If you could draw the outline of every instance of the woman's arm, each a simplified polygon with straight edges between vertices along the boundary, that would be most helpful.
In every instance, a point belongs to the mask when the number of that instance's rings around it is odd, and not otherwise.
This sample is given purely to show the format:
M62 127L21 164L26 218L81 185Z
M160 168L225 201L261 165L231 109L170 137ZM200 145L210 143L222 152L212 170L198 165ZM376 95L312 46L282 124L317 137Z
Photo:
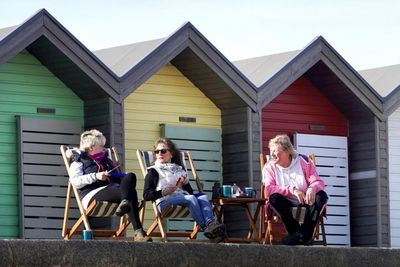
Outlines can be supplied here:
M78 189L80 189L86 186L86 185L94 183L97 179L96 177L96 173L92 173L86 174L83 173L83 166L82 162L75 162L75 161L71 163L70 170L70 182Z
M319 192L319 191L324 189L325 188L325 184L323 180L319 178L319 176L316 170L316 168L310 159L307 163L304 159L304 161L302 161L303 165L302 167L305 174L305 177L309 186L308 187L313 189L315 192ZM304 170L305 168L305 172Z
M145 178L145 181L143 195L144 200L149 201L153 201L157 199L162 197L162 191L160 190L156 190L157 185L159 177L158 173L155 169L151 168L148 172Z
M274 169L275 167L271 164L273 163L269 163L264 166L263 177L264 175L263 179L265 184L266 195L269 196L275 193L278 193L284 196L290 196L294 194L295 187L291 186L292 185L286 186L280 186L276 184L276 175Z

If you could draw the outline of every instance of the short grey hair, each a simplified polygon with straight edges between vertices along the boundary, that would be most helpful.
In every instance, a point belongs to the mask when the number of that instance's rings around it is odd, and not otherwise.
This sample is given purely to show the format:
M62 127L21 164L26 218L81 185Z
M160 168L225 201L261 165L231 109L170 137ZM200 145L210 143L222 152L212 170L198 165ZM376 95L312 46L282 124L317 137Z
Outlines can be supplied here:
M296 152L291 142L289 137L286 135L278 135L269 140L269 148L271 149L272 146L274 146L278 145L285 151L289 153L292 157L292 158L295 156Z
M103 134L99 131L95 129L94 129L83 132L81 135L80 146L81 151L82 150L85 151L91 147L97 145L102 145L104 146L106 142L106 139Z

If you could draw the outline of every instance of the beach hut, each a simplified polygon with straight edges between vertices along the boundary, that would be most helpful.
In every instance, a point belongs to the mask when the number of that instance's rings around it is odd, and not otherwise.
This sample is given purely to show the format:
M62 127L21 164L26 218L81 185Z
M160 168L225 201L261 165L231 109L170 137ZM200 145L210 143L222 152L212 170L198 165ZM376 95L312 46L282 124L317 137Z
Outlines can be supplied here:
M386 157L386 147L382 142L385 138L385 123L383 113L383 102L381 98L363 78L355 71L323 37L317 37L303 49L274 55L238 61L233 63L258 87L258 107L261 111L262 151L268 153L268 140L277 134L284 133L292 137L298 152L306 154L314 153L317 157L317 169L327 185L326 189L330 197L326 222L328 244L336 246L388 246L388 229L386 193L386 184L387 178L384 168Z
M158 136L165 136L174 140L182 150L191 150L201 179L205 186L205 190L211 197L211 188L215 182L227 184L237 183L242 186L251 185L254 174L258 175L257 170L259 149L258 118L255 87L228 61L189 21L167 38L154 40L94 51L96 55L121 77L121 96L123 100L123 112L125 160L127 170L135 172L139 180L137 188L143 188L143 180L136 156L135 149L151 150L153 143ZM227 212L224 219L229 222L228 231L232 233L248 228L248 223L244 213L240 215ZM151 221L154 212L149 208L146 212L146 224ZM192 226L183 226L175 222L168 225L169 229Z
M122 142L122 130L115 130L115 125L121 127L120 121L122 114L118 110L120 100L118 77L101 62L47 11L43 9L20 25L0 30L0 128L1 134L0 149L1 153L0 174L0 238L61 238L62 219L64 214L67 178L59 148L60 144L75 145L79 143L80 132L84 129L97 128L106 134L109 143L121 148ZM75 206L70 215L75 218L78 213Z
M360 71L360 73L374 88L384 99L384 114L386 119L387 157L386 164L387 162L388 188L387 192L389 199L388 207L390 246L396 248L400 247L400 163L400 81L400 65L391 65L393 66L388 66Z

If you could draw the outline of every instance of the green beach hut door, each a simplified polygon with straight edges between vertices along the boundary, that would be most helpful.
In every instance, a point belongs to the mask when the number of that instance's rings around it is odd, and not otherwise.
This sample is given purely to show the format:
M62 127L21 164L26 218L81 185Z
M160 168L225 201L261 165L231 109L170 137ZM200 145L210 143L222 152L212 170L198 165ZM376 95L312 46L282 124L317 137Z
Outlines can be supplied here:
M60 151L60 144L78 146L80 138L81 126L80 121L70 120L57 120L21 117L17 117L18 131L18 140L19 144L18 153L19 170L20 198L20 237L28 239L33 238L43 238L48 239L61 238L61 232L63 220L68 178ZM70 209L70 218L79 218L79 211L76 205Z
M181 151L191 151L194 162L196 168L205 193L206 193L211 200L212 187L216 181L222 183L222 153L221 130L216 128L192 127L188 127L165 124L161 124L161 135L170 139L175 143ZM193 221L184 219L178 220L169 219L167 225L168 230L181 230L193 231ZM192 188L197 189L196 184L192 183ZM189 175L191 175L190 170L190 165L186 164L188 167Z

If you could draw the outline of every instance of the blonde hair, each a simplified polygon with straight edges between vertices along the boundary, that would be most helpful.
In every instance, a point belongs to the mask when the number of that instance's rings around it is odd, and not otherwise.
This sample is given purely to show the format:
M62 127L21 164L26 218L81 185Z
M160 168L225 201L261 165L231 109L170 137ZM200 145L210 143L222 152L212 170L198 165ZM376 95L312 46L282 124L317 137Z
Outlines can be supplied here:
M99 131L95 129L94 129L83 132L81 135L80 146L81 151L82 150L85 151L91 147L97 145L102 145L104 146L106 142L106 139L103 134Z
M271 139L270 139L268 147L269 147L270 150L272 146L274 146L279 145L282 149L283 150L289 153L292 157L292 158L295 156L296 152L291 142L289 137L286 135L278 135Z

